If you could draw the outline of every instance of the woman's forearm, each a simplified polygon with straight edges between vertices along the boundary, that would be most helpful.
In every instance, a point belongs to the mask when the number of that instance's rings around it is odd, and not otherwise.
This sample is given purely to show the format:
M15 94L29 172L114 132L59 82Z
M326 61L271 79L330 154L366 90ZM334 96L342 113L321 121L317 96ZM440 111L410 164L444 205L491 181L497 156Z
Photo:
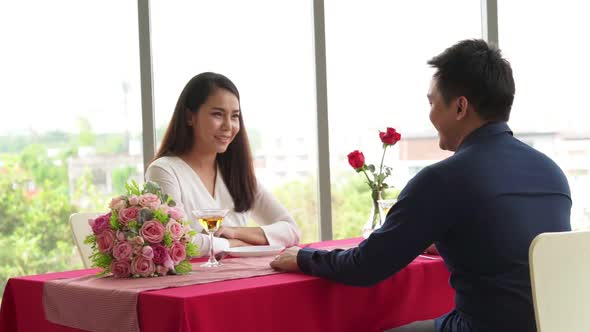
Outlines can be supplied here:
M231 227L231 231L225 230L222 234L222 237L226 237L240 240L247 243L254 245L265 245L269 244L264 232L261 227Z

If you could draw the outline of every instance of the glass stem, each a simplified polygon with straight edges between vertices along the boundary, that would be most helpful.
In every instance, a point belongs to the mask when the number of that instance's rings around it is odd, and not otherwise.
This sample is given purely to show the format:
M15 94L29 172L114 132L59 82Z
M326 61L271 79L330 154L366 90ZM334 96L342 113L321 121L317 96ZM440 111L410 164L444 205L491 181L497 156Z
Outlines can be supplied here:
M208 262L211 263L216 263L216 260L214 254L214 248L213 243L214 241L213 236L213 232L210 231L209 234L210 243L209 254L209 258Z

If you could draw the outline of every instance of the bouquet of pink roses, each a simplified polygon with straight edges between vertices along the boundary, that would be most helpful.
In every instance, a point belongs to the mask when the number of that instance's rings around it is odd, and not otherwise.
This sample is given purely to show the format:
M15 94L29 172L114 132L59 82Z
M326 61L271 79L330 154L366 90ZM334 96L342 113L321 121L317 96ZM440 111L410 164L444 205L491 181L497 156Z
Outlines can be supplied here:
M141 190L136 181L126 184L127 194L113 198L109 206L110 212L89 221L93 234L87 236L84 243L91 245L93 252L90 258L94 266L104 269L101 274L111 273L116 277L122 278L131 277L163 276L169 274L180 274L189 272L193 269L188 259L198 255L198 247L191 241L196 232L190 229L189 222L184 220L184 215L182 210L176 207L173 199L162 191L157 183L147 182Z

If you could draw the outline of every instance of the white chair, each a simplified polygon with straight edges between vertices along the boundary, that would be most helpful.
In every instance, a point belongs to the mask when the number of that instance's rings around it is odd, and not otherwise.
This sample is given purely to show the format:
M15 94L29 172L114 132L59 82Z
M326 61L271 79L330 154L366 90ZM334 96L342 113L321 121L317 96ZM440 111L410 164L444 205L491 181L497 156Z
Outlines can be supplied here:
M85 237L93 232L88 222L89 219L95 218L101 215L100 213L75 213L70 216L70 224L76 246L78 247L78 250L84 265L87 269L91 267L91 262L89 258L92 252L90 246L84 243Z
M530 270L532 291L538 332L590 332L590 231L577 231L575 232L545 233L539 235L533 240L529 249Z

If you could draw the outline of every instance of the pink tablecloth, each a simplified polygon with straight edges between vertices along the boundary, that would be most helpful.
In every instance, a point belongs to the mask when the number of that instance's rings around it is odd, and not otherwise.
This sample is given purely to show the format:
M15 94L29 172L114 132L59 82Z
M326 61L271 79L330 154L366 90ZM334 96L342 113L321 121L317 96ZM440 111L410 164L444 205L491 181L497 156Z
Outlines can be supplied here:
M434 318L452 309L454 293L447 283L449 274L441 260L431 260L419 257L400 272L375 286L367 288L347 286L323 279L297 274L279 274L198 285L142 292L139 297L138 306L141 331L354 331L379 331L416 320ZM0 331L80 331L48 322L45 318L42 303L43 283L48 280L81 276L96 272L96 270L80 270L10 279L6 287L0 311ZM358 243L359 239L320 242L313 247L328 247Z

